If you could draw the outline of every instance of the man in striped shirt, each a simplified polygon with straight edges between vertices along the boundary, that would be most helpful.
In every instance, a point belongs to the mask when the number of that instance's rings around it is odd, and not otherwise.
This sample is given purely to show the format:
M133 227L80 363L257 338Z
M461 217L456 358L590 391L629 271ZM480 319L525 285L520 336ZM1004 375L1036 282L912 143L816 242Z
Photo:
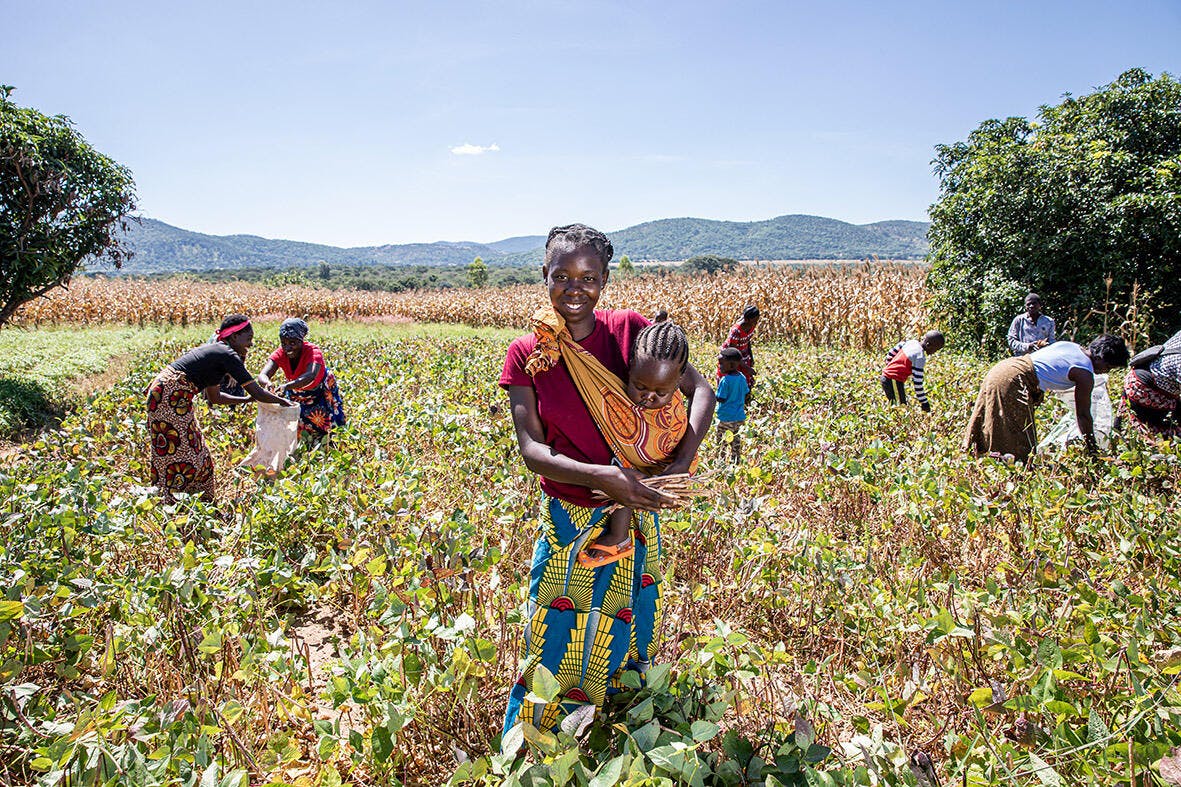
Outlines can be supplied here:
M923 412L931 412L923 383L926 357L942 349L945 341L942 333L938 331L930 331L923 336L921 340L908 340L897 344L886 354L886 364L882 375L881 382L884 392L891 403L906 405L905 381L909 378L913 377L916 396Z

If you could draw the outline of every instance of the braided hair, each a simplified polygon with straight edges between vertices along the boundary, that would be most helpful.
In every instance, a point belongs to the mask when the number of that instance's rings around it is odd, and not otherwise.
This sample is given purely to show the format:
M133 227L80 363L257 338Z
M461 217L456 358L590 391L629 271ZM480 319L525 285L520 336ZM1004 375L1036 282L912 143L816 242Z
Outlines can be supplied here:
M614 253L613 246L605 234L584 224L576 223L574 224L554 227L550 230L545 247L545 262L547 266L552 260L553 255L558 251L570 248L588 247L594 251L601 261L605 271Z
M647 358L659 361L673 361L679 363L682 374L687 367L689 355L689 346L686 334L679 326L670 321L658 322L644 328L635 338L632 354L632 364L643 358Z

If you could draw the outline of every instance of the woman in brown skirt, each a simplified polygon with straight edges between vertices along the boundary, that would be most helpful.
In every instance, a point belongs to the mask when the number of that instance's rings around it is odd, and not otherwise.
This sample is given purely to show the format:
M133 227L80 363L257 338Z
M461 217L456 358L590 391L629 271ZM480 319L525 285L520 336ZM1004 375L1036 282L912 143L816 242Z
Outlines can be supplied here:
M170 364L156 377L148 388L147 405L148 416L150 483L160 489L165 499L171 502L176 492L197 494L210 501L214 499L214 470L212 458L195 415L194 398L202 390L209 404L237 404L253 400L294 407L293 402L268 392L259 385L245 366L244 360L253 340L253 329L247 317L233 314L224 320L216 335L217 340L194 349ZM220 383L227 374L243 387L247 396L235 396L220 390Z
M1044 391L1074 391L1076 420L1088 450L1095 450L1091 404L1094 376L1128 364L1128 350L1122 338L1103 334L1086 347L1067 341L1057 342L1027 355L1005 359L991 368L984 379L965 435L964 450L977 455L991 455L1025 461L1037 446L1034 411L1044 398Z

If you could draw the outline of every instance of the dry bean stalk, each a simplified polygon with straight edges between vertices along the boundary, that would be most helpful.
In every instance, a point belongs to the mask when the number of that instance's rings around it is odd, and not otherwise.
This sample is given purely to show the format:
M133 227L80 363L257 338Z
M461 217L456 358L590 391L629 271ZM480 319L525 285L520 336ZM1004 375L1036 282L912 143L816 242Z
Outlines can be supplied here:
M661 506L662 510L683 508L690 503L694 495L701 491L701 482L708 480L712 477L713 472L697 475L687 473L653 476L645 479L642 483L649 488L661 494L668 502ZM607 502L612 499L601 490L592 490L592 497L601 502ZM608 513L625 506L615 503L608 507Z

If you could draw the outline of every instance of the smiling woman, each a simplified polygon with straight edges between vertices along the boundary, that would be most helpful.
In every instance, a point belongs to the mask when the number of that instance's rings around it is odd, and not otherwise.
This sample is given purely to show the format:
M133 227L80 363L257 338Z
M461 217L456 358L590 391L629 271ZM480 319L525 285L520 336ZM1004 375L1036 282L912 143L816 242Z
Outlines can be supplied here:
M310 328L304 319L291 318L284 321L279 328L280 347L271 354L257 378L258 382L265 388L272 388L271 377L279 370L283 371L287 382L277 388L300 405L300 433L319 437L327 435L334 426L343 426L345 422L343 403L335 376L327 369L320 347L305 340Z
M538 310L536 332L512 342L499 383L508 391L520 452L528 468L542 477L541 531L534 553L520 677L511 690L504 726L504 749L514 749L512 730L522 721L540 729L552 729L579 706L602 704L610 687L618 686L625 669L643 674L649 665L658 626L660 586L660 529L656 511L668 501L643 482L643 473L619 465L566 361L568 354L585 355L616 380L621 396L636 338L649 321L632 310L594 311L609 276L613 246L601 232L579 224L554 228L549 234L542 271L552 309ZM689 365L679 387L688 401L687 427L669 457L666 474L682 473L689 469L712 416L713 393L700 374ZM632 511L633 552L605 565L587 566L576 559L581 549L596 539L608 522L608 506L594 496L595 489ZM534 681L540 667L557 678L557 691L550 680Z

